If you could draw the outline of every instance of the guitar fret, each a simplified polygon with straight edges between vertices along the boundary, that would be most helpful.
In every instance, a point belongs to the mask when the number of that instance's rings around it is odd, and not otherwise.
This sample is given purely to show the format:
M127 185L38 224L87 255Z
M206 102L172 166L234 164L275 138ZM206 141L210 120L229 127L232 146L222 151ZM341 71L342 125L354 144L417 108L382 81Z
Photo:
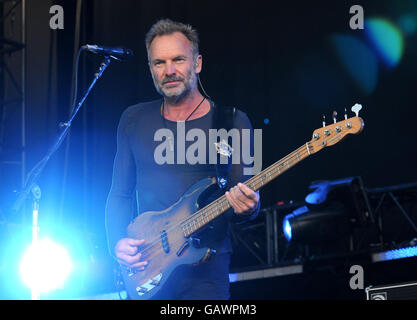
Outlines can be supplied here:
M314 143L306 143L282 159L276 162L258 174L246 181L245 184L251 189L255 191L262 187L299 162L317 151L315 150ZM181 226L183 232L185 236L188 236L217 217L230 208L231 206L226 197L222 196L191 216L185 220Z
M248 180L246 183L249 188L253 190L257 190L263 186L294 165L302 160L307 156L311 154L311 150L309 145L307 142L306 144L264 170L264 171ZM214 219L225 211L231 207L226 197L222 196L189 218L182 227L183 231L186 236L191 234Z

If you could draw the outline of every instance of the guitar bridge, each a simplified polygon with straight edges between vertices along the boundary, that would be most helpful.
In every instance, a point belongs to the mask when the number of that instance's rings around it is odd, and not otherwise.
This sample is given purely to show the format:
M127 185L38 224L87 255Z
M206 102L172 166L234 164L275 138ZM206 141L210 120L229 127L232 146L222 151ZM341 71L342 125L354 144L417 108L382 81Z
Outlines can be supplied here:
M150 291L157 286L158 286L162 277L162 273L161 273L156 276L152 278L140 286L136 287L137 294L140 296Z

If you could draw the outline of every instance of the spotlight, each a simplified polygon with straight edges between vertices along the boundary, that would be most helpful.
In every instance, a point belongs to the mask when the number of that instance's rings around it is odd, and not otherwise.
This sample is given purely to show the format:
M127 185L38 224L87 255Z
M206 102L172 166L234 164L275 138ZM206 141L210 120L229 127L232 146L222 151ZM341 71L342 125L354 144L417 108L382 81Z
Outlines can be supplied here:
M301 207L284 217L283 224L284 233L288 241L295 241L300 243L311 244L327 242L337 239L343 236L348 235L350 231L349 222L345 207L342 204L334 203L323 209L310 209L306 206Z
M72 264L68 253L66 249L54 242L48 239L42 239L31 244L25 252L20 263L20 275L22 280L32 291L32 299L33 297L33 292L38 293L46 293L58 288L63 287L66 279L70 273L72 268Z
M289 242L292 238L293 234L293 227L295 223L297 216L301 215L307 212L308 212L308 210L307 206L303 206L295 210L290 214L286 215L283 220L283 231L286 238Z
M285 236L288 241L290 241L292 237L292 230L290 222L288 217L285 217L283 223L283 231Z
M282 226L284 235L288 241L294 241L306 244L313 244L324 243L350 235L354 226L366 224L372 217L370 214L370 207L360 177L355 177L332 181L324 181L311 184L310 188L315 190L307 195L305 199L306 205L300 207L284 217Z

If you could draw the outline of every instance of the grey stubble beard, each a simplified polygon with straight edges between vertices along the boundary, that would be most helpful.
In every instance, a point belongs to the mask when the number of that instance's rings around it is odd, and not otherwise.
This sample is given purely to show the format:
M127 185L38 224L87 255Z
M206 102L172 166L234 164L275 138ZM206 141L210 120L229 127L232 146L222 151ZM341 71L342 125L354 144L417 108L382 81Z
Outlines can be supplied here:
M187 76L188 80L186 79L182 79L184 87L182 91L177 94L170 94L164 91L163 85L160 85L156 79L155 78L153 73L151 73L155 88L160 95L162 95L166 102L170 104L171 105L176 105L180 103L187 97L188 97L197 84L197 74L193 72L192 68L188 73ZM176 79L178 78L173 78Z

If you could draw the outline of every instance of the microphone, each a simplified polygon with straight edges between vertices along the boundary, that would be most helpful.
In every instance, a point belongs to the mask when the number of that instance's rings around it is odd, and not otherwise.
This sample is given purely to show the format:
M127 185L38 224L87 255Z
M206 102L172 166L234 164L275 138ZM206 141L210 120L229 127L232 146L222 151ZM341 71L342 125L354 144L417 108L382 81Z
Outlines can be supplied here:
M129 49L122 47L109 47L94 45L87 45L89 44L82 46L81 49L89 51L98 54L106 56L109 56L117 60L124 60L132 57L133 55L133 51Z

